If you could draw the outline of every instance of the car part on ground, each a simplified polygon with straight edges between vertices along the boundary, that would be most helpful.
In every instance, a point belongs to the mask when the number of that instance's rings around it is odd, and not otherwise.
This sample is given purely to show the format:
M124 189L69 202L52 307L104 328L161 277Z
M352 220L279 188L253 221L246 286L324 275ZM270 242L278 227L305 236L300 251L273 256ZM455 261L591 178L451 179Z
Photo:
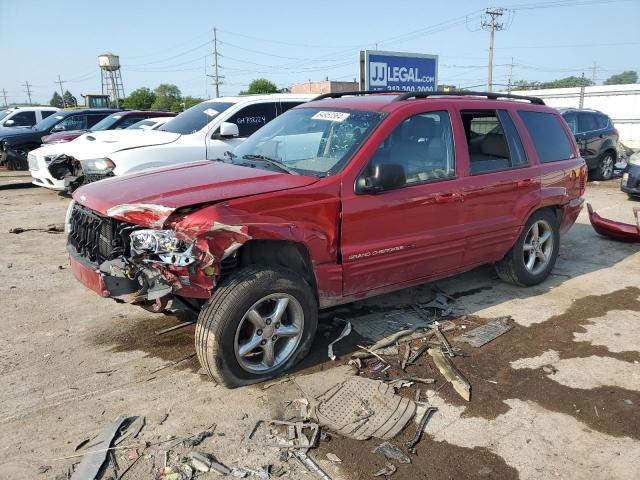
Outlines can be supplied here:
M593 209L591 204L587 204L590 221L595 231L600 235L620 241L629 242L640 242L640 207L633 207L633 213L636 221L635 225L615 221L604 218L597 214Z
M624 169L621 181L621 190L626 193L627 193L630 198L640 197L640 152L636 152L629 156L626 167Z

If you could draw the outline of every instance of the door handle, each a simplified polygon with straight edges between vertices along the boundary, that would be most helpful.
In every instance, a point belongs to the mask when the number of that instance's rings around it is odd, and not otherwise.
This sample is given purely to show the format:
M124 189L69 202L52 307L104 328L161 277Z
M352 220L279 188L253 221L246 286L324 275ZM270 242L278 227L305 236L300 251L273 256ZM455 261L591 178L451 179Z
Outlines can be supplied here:
M536 178L529 178L527 179L523 179L518 181L517 183L517 187L520 188L525 188L527 187L536 185L538 182Z
M436 194L435 197L435 202L438 203L449 203L459 201L459 202L463 202L464 201L464 197L461 193L455 192L456 193Z

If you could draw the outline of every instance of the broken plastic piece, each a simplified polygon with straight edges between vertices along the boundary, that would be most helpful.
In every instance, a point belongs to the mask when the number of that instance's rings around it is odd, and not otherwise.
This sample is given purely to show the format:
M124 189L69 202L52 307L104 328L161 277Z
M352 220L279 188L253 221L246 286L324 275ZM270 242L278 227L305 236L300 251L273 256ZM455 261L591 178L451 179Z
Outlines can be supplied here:
M316 446L319 436L320 430L318 424L309 422L292 422L272 420L268 421L264 420L258 420L249 431L246 436L246 442L268 447L287 448L301 448L308 449Z
M397 469L394 464L388 463L387 463L384 468L381 469L374 473L373 476L376 477L384 476L385 478L390 476L394 474L397 470Z
M385 442L373 448L372 453L379 453L383 454L386 458L397 461L403 464L407 464L411 463L411 459L398 447L394 445L389 442Z
M633 213L636 221L636 225L628 224L606 219L594 212L591 204L587 204L590 221L594 229L599 234L617 240L627 242L640 242L640 207L633 207Z
M427 423L433 414L437 411L437 407L428 407L425 411L420 421L415 434L413 438L405 443L406 448L413 453L415 453L415 447L421 438Z
M471 386L467 379L465 378L440 348L431 348L427 351L434 360L434 362L439 370L448 381L451 382L455 390L459 393L461 397L467 401L470 401L471 393Z
M456 341L465 342L472 346L472 347L479 348L512 329L513 325L509 316L502 317L499 317L487 323L455 338Z
M342 339L347 336L351 333L352 327L351 322L347 322L340 335L333 341L328 345L328 357L333 361L337 360L333 350L333 345L340 341Z
M322 480L331 480L331 477L312 459L304 452L300 450L293 450L292 452L293 454L307 470L313 474L318 478Z

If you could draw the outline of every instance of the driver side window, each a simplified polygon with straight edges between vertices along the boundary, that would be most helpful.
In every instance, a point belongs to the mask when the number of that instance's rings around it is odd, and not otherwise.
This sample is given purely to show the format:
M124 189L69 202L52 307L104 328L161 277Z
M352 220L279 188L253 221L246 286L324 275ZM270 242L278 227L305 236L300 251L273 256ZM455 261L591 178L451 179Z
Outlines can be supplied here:
M394 129L380 145L366 167L372 173L377 165L384 164L400 165L404 171L406 179L406 185L416 184L447 179L455 177L455 154L450 117L448 111L434 111L413 116L406 119Z

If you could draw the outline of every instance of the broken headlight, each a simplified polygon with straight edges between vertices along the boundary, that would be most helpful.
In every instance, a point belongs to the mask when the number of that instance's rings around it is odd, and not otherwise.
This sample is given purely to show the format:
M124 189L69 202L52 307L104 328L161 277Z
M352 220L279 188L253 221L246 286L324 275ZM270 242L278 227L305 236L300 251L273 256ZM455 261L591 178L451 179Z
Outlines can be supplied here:
M100 158L96 159L81 160L80 162L83 170L86 174L105 174L111 172L115 167L115 163L108 158Z
M176 237L174 230L160 230L147 229L134 231L130 235L132 254L137 255L147 254L157 257L157 260L163 263L179 266L188 266L196 260L192 253L193 248L193 244L188 245L182 240Z

